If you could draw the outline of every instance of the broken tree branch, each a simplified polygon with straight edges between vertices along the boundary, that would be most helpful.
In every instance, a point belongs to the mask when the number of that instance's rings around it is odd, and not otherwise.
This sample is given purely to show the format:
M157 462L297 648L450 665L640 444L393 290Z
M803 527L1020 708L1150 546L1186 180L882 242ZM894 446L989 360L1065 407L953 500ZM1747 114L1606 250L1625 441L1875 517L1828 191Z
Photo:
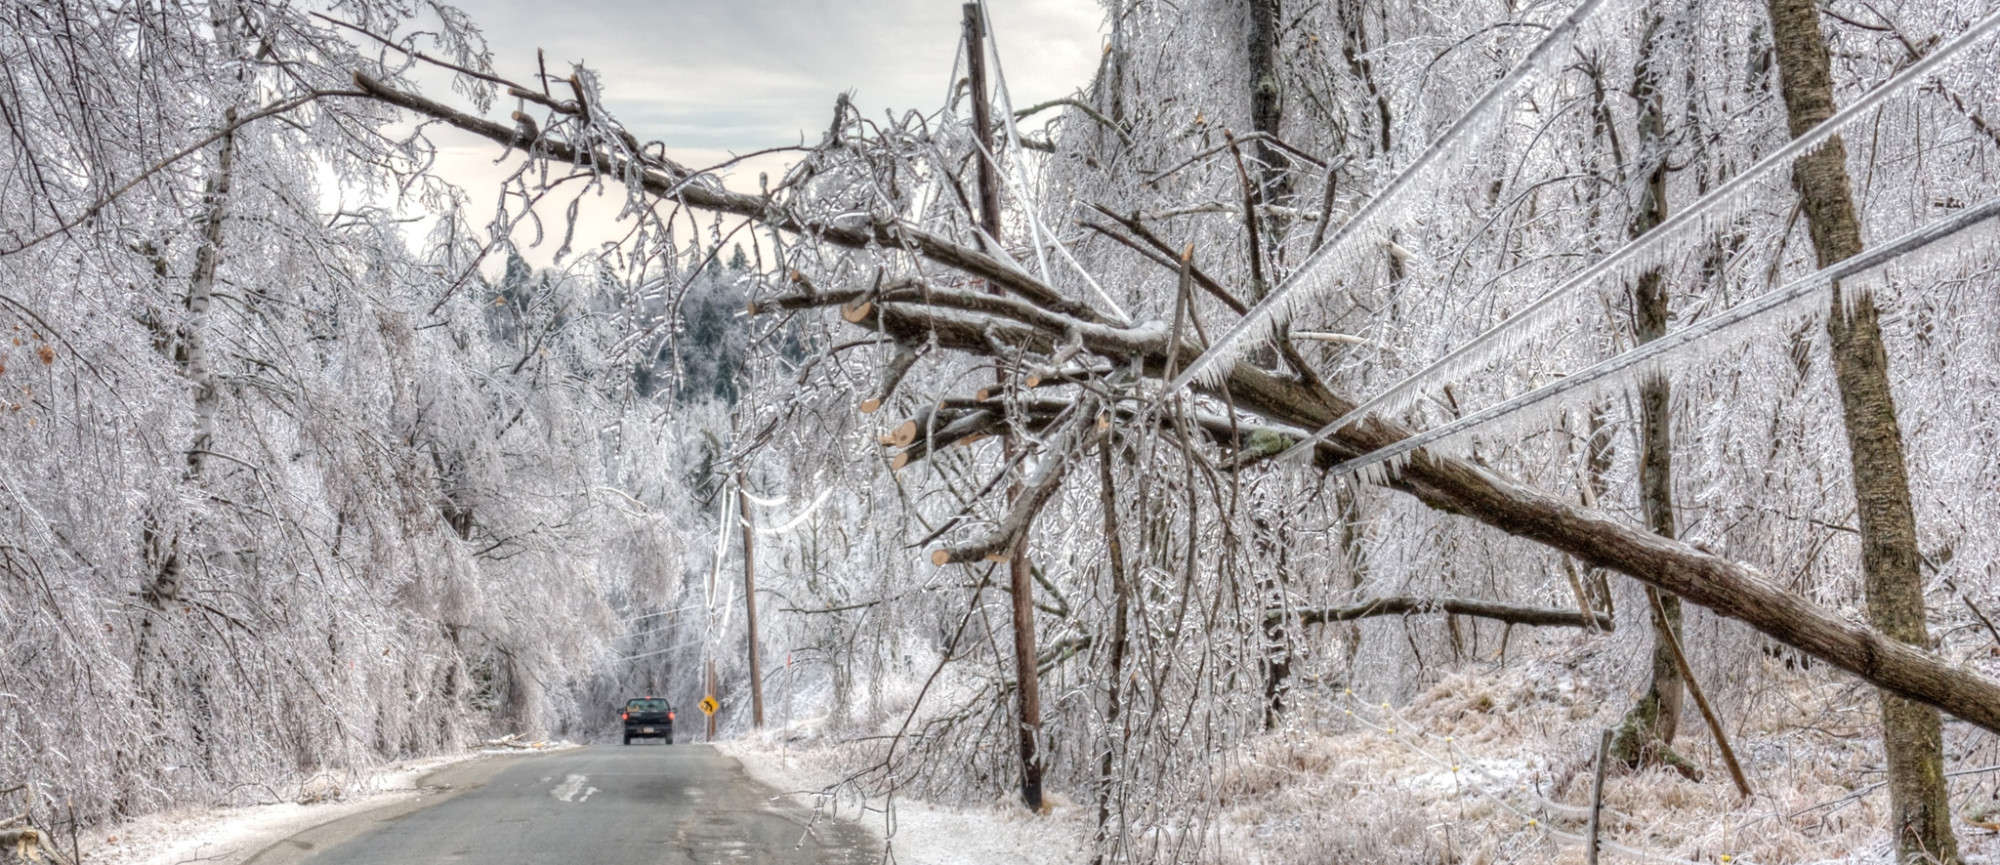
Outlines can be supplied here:
M1349 605L1296 611L1297 621L1303 625L1343 622L1381 616L1435 614L1462 615L1495 620L1514 625L1556 627L1587 627L1593 622L1604 631L1614 630L1615 624L1610 615L1601 613L1588 617L1576 610L1532 606L1502 602L1455 598L1425 598L1397 596L1375 598ZM1268 610L1264 616L1267 623L1282 622L1286 616L1283 610Z
M1733 748L1718 717L1711 707L1685 655L1679 639L1671 628L1660 628L1658 632L1664 636L1674 661L1690 693L1709 728L1734 783L1742 796L1747 799L1753 795ZM1667 613L1657 592L1648 594L1655 620L1661 622L1667 621Z
M668 166L646 158L637 163L636 175L645 192L677 200L694 208L746 217L774 229L851 249L906 246L931 261L977 276L1051 311L1093 322L1105 320L1087 304L1070 300L1031 275L991 255L902 222L851 218L824 222L802 219L762 196L730 192L715 186L692 183ZM628 164L629 155L581 151L569 143L545 134L531 141L520 141L516 129L387 85L358 70L353 79L363 94L507 146L533 147L543 157L580 166L598 167L615 176Z
M893 396L896 389L917 359L918 353L913 347L899 342L896 354L884 371L882 384L876 396L866 400L860 406L860 411L865 414L871 414L875 412Z
M1131 137L1122 127L1086 103L1073 97L1061 97L1018 110L1014 114L1015 119L1022 119L1049 108L1060 106L1074 108L1102 126L1113 131L1123 143L1129 146L1133 144Z
M1052 449L1035 475L1025 483L1011 510L993 531L984 538L967 544L944 547L932 553L931 560L937 565L1004 559L1024 534L1034 518L1059 488L1071 461L1102 437L1104 431L1096 421L1095 412L1078 412L1068 435Z
M2000 683L1845 619L1774 582L1760 571L1683 542L1661 537L1618 518L1519 483L1469 461L1417 452L1403 469L1384 483L1443 511L1464 516L1570 554L1589 565L1621 572L1752 627L1884 688L1934 706L1991 731L2000 732ZM1321 429L1353 407L1353 402L1306 383L1239 361L1229 366L1220 385L1196 387L1217 399L1226 387L1237 408L1300 429ZM1046 350L1060 338L1016 323L964 320L946 311L895 304L866 324L896 335L935 337L941 346L976 354L988 354L984 335L990 327ZM1147 375L1159 376L1165 367L1165 328L1120 329L1098 326L1079 329L1088 350L1116 360L1138 358ZM1395 442L1412 434L1400 425L1375 418L1347 427L1315 449L1321 468Z
M1155 250L1169 262L1179 261L1179 252L1147 228L1137 215L1122 215L1100 204L1092 203L1091 207L1103 215L1115 221L1134 236ZM1249 307L1207 274L1196 268L1193 273L1196 283L1227 306L1240 315L1247 314ZM1166 265L1171 269L1178 269L1178 265L1170 263ZM1105 233L1105 229L1099 228L1100 233Z
M2000 683L1837 614L1784 587L1760 571L1518 482L1466 460L1436 456L1419 449L1401 470L1381 482L1443 511L1464 516L1574 556L1589 565L1618 571L1755 628L1900 696L1925 703L2000 734ZM630 172L646 191L699 209L739 215L776 230L855 250L876 246L908 249L930 263L982 278L1009 291L1041 314L1016 320L969 310L939 308L934 302L879 302L858 325L909 341L935 340L939 346L976 355L991 355L996 344L1048 353L1078 337L1086 350L1115 361L1133 362L1141 374L1157 377L1164 369L1169 339L1165 325L1157 322L1126 328L1107 326L1100 314L996 257L902 222L859 215L823 221L804 220L770 199L688 182L651 162L630 163L628 154L584 153L546 133L528 145L538 157L579 164L637 169ZM1196 388L1214 397L1229 393L1237 410L1262 416L1276 424L1307 429L1324 428L1356 404L1317 385L1236 361ZM516 143L517 129L467 114L357 74L355 81L367 95L506 145ZM1400 424L1374 419L1347 426L1313 451L1321 467L1396 443L1412 434Z
M1000 412L980 410L966 413L947 423L913 439L892 461L892 468L898 470L923 459L931 453L948 446L973 441L999 431L1005 426Z

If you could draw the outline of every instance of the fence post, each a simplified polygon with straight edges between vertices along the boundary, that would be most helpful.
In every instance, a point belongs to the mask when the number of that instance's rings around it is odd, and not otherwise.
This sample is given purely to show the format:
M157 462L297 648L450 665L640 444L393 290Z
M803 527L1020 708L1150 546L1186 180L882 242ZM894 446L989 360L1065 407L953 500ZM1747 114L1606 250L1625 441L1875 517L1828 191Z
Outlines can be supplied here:
M1586 865L1597 865L1599 845L1600 819L1603 802L1603 793L1606 771L1606 765L1614 733L1613 729L1605 728L1601 733L1596 755L1590 812L1588 822L1586 848Z

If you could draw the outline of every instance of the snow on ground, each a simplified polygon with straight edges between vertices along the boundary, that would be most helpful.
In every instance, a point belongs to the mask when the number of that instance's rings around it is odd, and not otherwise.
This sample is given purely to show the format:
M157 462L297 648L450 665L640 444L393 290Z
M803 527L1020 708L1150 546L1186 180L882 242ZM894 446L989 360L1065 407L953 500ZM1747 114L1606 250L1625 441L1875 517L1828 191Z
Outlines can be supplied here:
M190 808L153 814L108 827L97 827L80 840L84 860L91 865L177 865L198 862L204 865L237 865L275 843L307 829L357 813L419 797L432 791L422 785L425 777L444 767L474 759L502 759L507 756L579 747L566 741L518 744L510 737L464 753L404 761L351 773L325 773L303 782L290 800L235 808ZM57 839L65 853L69 848L69 839Z
M741 762L750 777L786 793L805 807L857 822L891 843L895 862L905 865L1078 865L1089 860L1087 809L1059 796L1047 794L1048 814L1032 815L1012 795L983 806L951 808L900 796L886 815L879 797L860 802L847 795L832 801L820 795L847 775L842 762L849 756L839 745L798 748L787 744L788 731L780 729L759 736L719 743L716 748Z
M1298 696L1287 726L1217 756L1214 840L1203 859L1221 865L1342 862L1394 863L1582 863L1597 732L1618 721L1632 697L1593 679L1590 651L1556 647L1498 668L1480 665L1445 674L1408 704L1387 704L1341 690ZM1614 766L1606 785L1602 861L1666 863L1888 863L1887 792L1880 786L1882 760L1872 691L1832 671L1794 672L1773 667L1749 678L1761 683L1755 691L1731 692L1724 719L1755 795L1740 801L1700 716L1690 701L1675 747L1706 774L1697 782L1663 768L1633 772ZM1007 796L991 804L957 810L899 797L893 816L895 861L927 865L982 862L1066 865L1088 861L1092 812L1064 801L1038 819ZM874 758L867 742L836 742L810 723L719 746L756 777L814 808L828 801L821 795ZM2000 812L2000 741L1954 721L1945 728L1956 814ZM1955 821L1966 863L2000 865L2000 833ZM870 826L880 836L889 825L878 800L856 803L848 785L827 810Z

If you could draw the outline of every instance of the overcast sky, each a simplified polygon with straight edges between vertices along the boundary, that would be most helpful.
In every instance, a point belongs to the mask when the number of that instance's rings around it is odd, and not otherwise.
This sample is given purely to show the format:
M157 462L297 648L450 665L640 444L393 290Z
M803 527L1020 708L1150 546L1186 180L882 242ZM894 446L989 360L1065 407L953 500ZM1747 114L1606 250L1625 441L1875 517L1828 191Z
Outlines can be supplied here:
M533 80L536 48L544 49L551 73L563 73L576 61L600 73L609 107L640 139L661 139L675 157L691 165L709 165L738 153L779 145L818 142L838 93L851 92L859 109L878 118L884 109L933 111L943 104L961 37L961 0L572 0L554 9L544 0L462 0L461 5L486 33L498 72L517 81ZM1017 107L1068 94L1087 84L1101 53L1102 8L1096 0L990 0L989 10L1006 79ZM491 208L496 145L440 134L442 172L467 188L481 208ZM729 185L754 190L757 171L781 169L769 161L740 168ZM496 117L512 108L496 105ZM594 243L579 236L580 249Z
M532 77L535 48L546 49L552 72L578 60L601 72L613 107L636 133L688 148L753 149L796 139L803 129L810 144L825 127L836 94L851 89L864 110L934 108L945 94L960 34L960 0L572 0L553 15L546 0L467 0L462 5L485 30L501 71L522 81ZM990 8L1009 83L1018 100L1058 96L1080 87L1092 72L1099 52L1102 11L1096 0L997 0Z

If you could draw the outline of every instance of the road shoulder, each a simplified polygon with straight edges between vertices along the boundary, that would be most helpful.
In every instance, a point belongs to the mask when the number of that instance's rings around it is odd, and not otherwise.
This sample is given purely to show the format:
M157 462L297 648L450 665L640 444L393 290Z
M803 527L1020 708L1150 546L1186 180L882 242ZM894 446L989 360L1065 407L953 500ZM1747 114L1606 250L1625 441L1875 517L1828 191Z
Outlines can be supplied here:
M312 803L283 802L230 808L193 808L147 815L107 828L84 840L84 857L94 865L172 865L189 862L217 865L283 865L298 859L279 856L281 847L298 853L310 848L288 843L294 840L317 847L336 839L343 840L376 824L446 801L452 794L476 787L507 767L546 752L510 752L474 751L460 754L401 762L374 770L353 786L366 790L331 801Z
M893 804L894 819L885 819L883 809L891 804L877 798L860 799L850 787L836 797L825 794L853 771L853 755L825 745L794 749L770 735L718 742L715 749L739 763L751 779L782 792L802 808L863 827L881 843L892 841L896 861L905 865L1080 865L1089 860L1089 811L1054 791L1046 792L1050 813L1033 816L1013 796L951 808L898 794ZM893 838L883 831L893 825Z
M478 755L471 759L444 766L422 777L415 789L358 811L339 815L271 841L241 863L245 865L298 865L318 850L339 844L383 824L393 822L417 811L437 805L482 786L503 770L543 755Z

